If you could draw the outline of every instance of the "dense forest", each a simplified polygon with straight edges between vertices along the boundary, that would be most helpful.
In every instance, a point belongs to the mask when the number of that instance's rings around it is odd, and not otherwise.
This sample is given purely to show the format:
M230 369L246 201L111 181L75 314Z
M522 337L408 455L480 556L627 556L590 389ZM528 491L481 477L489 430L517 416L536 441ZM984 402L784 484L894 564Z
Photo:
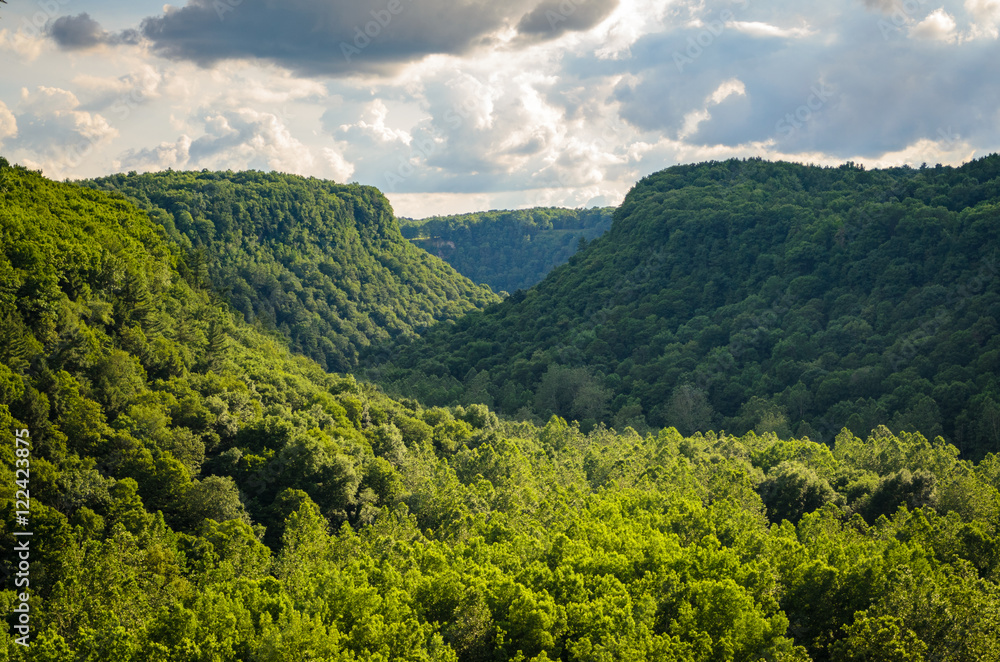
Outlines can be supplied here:
M555 267L566 262L580 248L609 229L611 225L613 208L595 208L588 209L536 208L521 210L495 211L432 217L420 220L400 219L401 233L416 245L448 262L459 272L475 282L488 284L494 292L513 292L536 285Z
M0 159L0 538L2 566L0 660L23 661L471 661L1000 660L1000 458L991 454L974 464L943 440L878 426L860 436L842 429L828 445L766 432L683 434L673 427L641 434L631 427L581 426L553 415L543 425L501 419L481 404L438 407L388 395L348 375L333 375L227 306L213 283L189 263L192 253L165 228L122 197L45 178ZM30 585L14 590L15 547L30 530ZM31 490L28 523L15 522L15 491ZM23 614L26 595L31 641L19 645L12 627Z
M942 435L972 457L1000 450L1000 282L999 278L1000 156L995 155L958 167L867 170L849 163L834 169L748 159L673 167L641 180L616 212L613 227L534 288L448 326L435 327L420 340L373 358L381 367L372 373L390 387L430 404L486 403L505 415L544 421L553 414L580 421L585 432L599 422L644 431L673 424L684 434L715 429L831 441L844 425L862 437L881 423L896 431L919 431L931 438Z
M183 248L182 268L209 285L248 321L256 320L291 339L291 349L312 358L330 371L345 371L355 367L359 353L372 344L395 338L409 338L438 321L452 319L499 299L490 291L474 285L437 259L410 245L401 235L389 202L377 189L277 173L247 172L170 172L115 175L83 183L91 187L123 193L148 212L151 219L166 229L168 239Z

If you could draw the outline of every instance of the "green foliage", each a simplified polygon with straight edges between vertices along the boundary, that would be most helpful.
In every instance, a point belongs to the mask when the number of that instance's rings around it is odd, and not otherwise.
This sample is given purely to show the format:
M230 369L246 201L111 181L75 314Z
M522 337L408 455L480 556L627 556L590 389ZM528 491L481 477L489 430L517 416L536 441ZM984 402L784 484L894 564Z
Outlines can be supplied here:
M675 425L685 434L712 429L803 436L830 442L843 426L862 436L877 426L944 437L972 458L1000 451L1000 326L1000 283L997 260L1000 156L992 155L957 168L865 170L851 165L825 168L750 159L673 167L640 180L615 212L613 227L527 292L452 324L433 328L419 340L390 353L371 375L388 387L437 406L483 401L507 416L545 420L551 413L639 430Z
M115 175L83 183L93 188L123 194L147 211L169 240L181 248L178 268L193 287L210 290L213 296L227 301L248 322L257 321L289 338L293 350L310 357L331 371L349 371L372 345L399 338L410 338L438 321L453 319L498 300L489 290L475 286L439 260L412 246L401 234L388 201L377 189L276 173L250 172L169 172ZM225 361L230 340L220 317L201 330L208 345L203 361L214 371ZM132 297L145 311L149 306L148 293L139 282Z
M806 513L816 510L828 503L836 500L837 495L827 482L808 467L796 462L783 462L768 472L766 479L760 485L761 498L767 509L769 518L776 523L786 519L796 523Z
M744 434L614 431L592 418L588 428L552 413L544 427L501 419L482 403L426 408L413 399L392 399L370 385L332 374L262 334L180 272L182 254L144 214L115 197L57 182L0 161L0 275L0 317L9 321L0 337L0 547L14 549L14 429L31 432L31 647L18 646L6 628L0 636L4 660L271 660L438 660L443 661L997 659L1000 624L1000 460L991 454L975 465L942 439L877 427L864 439L843 428L830 447L805 438L779 437L780 415L794 415L792 402L752 401L741 413L761 429ZM515 368L548 385L546 408L575 414L637 406L635 402L614 403L597 373L576 365L539 369L526 361ZM694 385L674 399L673 407L712 419ZM8 585L0 593L0 615L10 622L17 600ZM127 274L145 274L147 297ZM0 569L10 575L12 558L5 554Z
M400 228L403 236L428 252L438 256L474 282L488 284L495 292L513 292L531 287L542 280L552 269L564 263L576 252L610 228L613 208L594 208L588 209L536 208L521 210L494 211L426 218L421 220L401 219Z

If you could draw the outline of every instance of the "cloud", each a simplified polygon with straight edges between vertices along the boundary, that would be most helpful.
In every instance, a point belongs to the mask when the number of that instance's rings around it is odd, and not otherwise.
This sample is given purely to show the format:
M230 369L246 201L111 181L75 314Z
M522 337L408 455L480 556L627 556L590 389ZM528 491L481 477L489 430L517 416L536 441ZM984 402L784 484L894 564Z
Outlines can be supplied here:
M620 0L544 0L519 20L516 30L519 34L530 39L542 39L556 37L568 31L581 31L590 29L608 17L618 6Z
M82 13L77 16L64 16L57 19L49 26L49 33L52 39L62 48L66 50L89 49L105 43L109 36L101 27L99 23L91 19L87 13Z
M872 10L878 11L887 14L898 10L901 4L902 0L862 0L865 6Z
M680 137L696 145L732 148L759 143L770 153L821 153L833 158L874 157L903 150L923 139L935 140L938 128L952 126L973 144L997 145L1000 139L992 119L1000 102L1000 80L983 72L996 56L995 41L962 41L952 2L927 16L919 14L901 29L883 33L882 24L895 25L892 19L868 13L862 3L835 3L842 13L834 15L819 7L797 17L797 6L779 2L773 6L756 4L742 11L737 20L763 24L808 24L815 35L808 39L759 39L738 30L699 27L719 18L719 10L710 4L654 33L647 34L630 47L631 57L614 63L611 71L607 63L591 57L573 69L626 73L613 95L625 120L641 131ZM735 78L745 85L745 95L730 96L706 115L703 100L724 81ZM952 40L957 46L944 60L936 43L928 39ZM675 53L685 59L678 66ZM919 7L918 0L906 6Z
M182 169L189 165L190 157L191 138L186 135L183 135L173 143L164 142L154 148L129 149L121 158L116 161L116 167L122 170L155 171L167 169Z
M706 102L712 105L717 105L721 103L729 97L733 95L746 96L746 90L745 85L739 80L734 78L723 82L709 97Z
M136 44L139 40L139 33L135 30L126 30L117 34L109 33L102 29L100 23L92 19L88 13L82 13L76 16L64 16L54 19L47 27L48 35L62 50L89 50L105 45Z
M24 61L32 62L40 55L46 42L46 38L37 30L27 30L23 28L13 31L6 29L0 30L0 50L14 54Z
M0 100L0 141L7 138L17 135L17 122L15 116L4 103Z
M972 36L977 37L981 36L996 39L1000 36L1000 0L965 0L964 6L966 11L973 17Z
M935 10L910 30L910 35L918 39L948 42L953 42L957 40L956 25L955 18L940 8Z
M390 146L394 143L409 145L412 139L408 132L387 126L386 121L388 110L384 102L379 98L370 103L366 109L365 115L355 123L340 125L337 131L344 139L357 143L359 138L369 143L374 147L383 146Z
M401 103L389 85L383 88L386 98L368 102L359 119L343 122L340 111L331 110L323 126L344 150L344 155L356 168L356 178L394 195L423 192L469 197L488 192L491 200L497 192L521 190L538 204L583 203L593 199L619 199L638 174L636 162L628 154L630 128L617 119L614 107L605 102L614 86L611 81L576 81L572 75L558 77L564 48L534 46L515 53L499 51L472 62L420 65L407 73L406 103Z
M80 108L91 110L101 110L110 109L117 118L125 119L135 107L153 102L162 96L161 87L165 77L161 71L146 63L142 63L132 72L123 76L106 77L83 74L74 77L72 81L80 96L84 98Z
M44 41L23 34L18 49L42 53L36 62L14 74L33 91L0 114L0 135L7 156L42 165L50 174L63 146L80 140L93 147L83 165L58 173L79 176L121 169L194 168L275 169L374 185L408 205L460 210L479 205L577 204L617 200L640 176L675 163L754 155L830 164L851 160L870 164L914 159L949 162L1000 148L1000 82L988 74L997 55L1000 0L839 0L814 4L782 0L566 0L512 0L508 3L468 0L189 0L141 23L142 47L117 51L125 40L95 12L52 21ZM2 49L12 51L15 35L4 34ZM120 113L122 99L142 112ZM74 52L71 68L57 48Z
M49 176L58 178L70 172L92 157L96 149L108 144L120 134L103 115L80 110L80 103L75 94L65 89L42 86L33 91L23 87L20 102L15 109L16 127L16 136L4 141L4 150L10 150L22 161L44 169Z
M190 0L186 6L144 20L140 30L158 55L171 59L193 61L206 68L226 59L250 58L269 61L306 76L342 76L365 72L388 73L431 54L464 54L476 48L499 44L499 35L515 28L535 40L553 39L567 31L588 29L610 13L619 0L531 0L512 0L500 4L491 0L299 0L281 4L268 0ZM556 26L549 28L549 15L554 11Z
M815 33L807 27L791 28L781 28L767 23L756 21L735 21L730 24L735 30L755 37L788 38L796 39L811 36Z
M344 181L353 174L353 166L335 150L328 147L315 151L294 137L282 119L275 114L244 108L204 117L202 122L203 134L194 140L185 134L173 142L164 142L155 147L129 150L120 157L117 164L121 169L158 170L167 168L254 169L324 177Z
M734 78L723 82L704 100L704 107L690 112L685 115L683 125L678 133L679 139L686 139L698 133L699 126L704 122L713 118L709 108L714 106L718 106L732 96L746 96L746 89L742 81Z

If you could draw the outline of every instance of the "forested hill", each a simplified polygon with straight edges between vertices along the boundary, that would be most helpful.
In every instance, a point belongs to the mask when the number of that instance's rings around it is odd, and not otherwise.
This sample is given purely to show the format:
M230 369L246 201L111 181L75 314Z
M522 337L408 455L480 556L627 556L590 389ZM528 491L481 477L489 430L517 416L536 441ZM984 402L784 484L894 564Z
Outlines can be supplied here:
M483 406L427 408L410 399L394 400L349 376L334 376L251 325L218 300L161 229L127 201L68 183L52 182L0 159L0 549L0 659L11 662L197 660L448 662L715 660L1000 660L1000 459L993 454L975 465L944 442L878 428L862 439L842 431L831 446L767 434L688 436L669 429L645 436L598 427L588 434L556 417L543 426L501 420Z
M259 320L290 338L292 349L313 358L329 370L346 371L356 365L357 357L370 344L411 337L436 322L454 318L499 299L493 293L470 282L440 260L412 246L401 235L389 202L377 189L277 173L250 172L167 172L151 174L119 174L83 183L89 187L126 194L167 230L168 237L183 248L183 265L198 279L203 279L249 321Z
M878 424L945 437L973 455L1000 448L1000 279L1000 155L961 166L867 171L852 164L829 168L749 160L673 167L642 179L625 198L609 231L526 294L437 330L394 356L379 372L382 380L428 402L486 402L504 413L547 418L552 412L590 424L602 420L618 428L675 425L684 433L711 429L771 431L828 440L844 425L861 434Z
M495 292L514 292L519 289L526 289L538 283L555 267L566 262L582 245L604 233L611 225L612 208L594 208L588 209L541 208L482 212L447 216L437 216L419 220L401 219L402 234L417 245L449 262L455 269L475 282L488 284Z

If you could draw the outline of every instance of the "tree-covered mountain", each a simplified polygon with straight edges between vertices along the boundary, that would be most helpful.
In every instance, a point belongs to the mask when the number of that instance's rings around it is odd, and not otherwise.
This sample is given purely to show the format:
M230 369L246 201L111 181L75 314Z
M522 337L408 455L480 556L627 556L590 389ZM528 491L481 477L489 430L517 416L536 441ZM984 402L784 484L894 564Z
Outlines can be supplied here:
M529 292L431 333L411 346L397 349L376 373L383 381L429 403L484 402L509 415L547 417L553 413L583 421L585 428L601 420L620 428L675 425L685 434L710 429L773 431L829 441L844 424L860 435L877 425L944 436L974 456L1000 449L1000 279L1000 155L956 167L868 170L849 164L834 169L751 160L672 167L641 180L626 197L610 230Z
M351 377L335 377L255 328L224 304L163 229L124 199L66 183L55 183L0 159L0 539L2 568L0 658L14 662L191 660L289 662L328 660L526 661L1000 659L996 632L1000 626L1000 461L994 454L974 465L943 441L877 428L865 441L844 430L830 446L767 434L683 436L672 428L644 436L597 427L588 434L554 416L544 427L500 420L482 405L444 409L388 397ZM30 531L28 559L14 551Z
M182 267L198 279L203 279L249 321L258 320L289 338L293 350L312 358L331 371L346 371L355 366L360 352L372 344L398 338L409 338L438 321L453 319L499 299L491 292L472 283L443 262L414 247L401 236L389 202L377 189L277 173L250 172L166 172L143 174L119 174L83 183L94 188L126 194L167 230L168 237L184 248Z
M441 258L474 282L487 284L496 292L514 292L519 289L526 289L541 281L553 268L564 263L585 243L601 235L610 228L613 208L595 208L588 209L539 208L483 212L446 216L439 216L418 220L400 219L402 235L417 245Z

